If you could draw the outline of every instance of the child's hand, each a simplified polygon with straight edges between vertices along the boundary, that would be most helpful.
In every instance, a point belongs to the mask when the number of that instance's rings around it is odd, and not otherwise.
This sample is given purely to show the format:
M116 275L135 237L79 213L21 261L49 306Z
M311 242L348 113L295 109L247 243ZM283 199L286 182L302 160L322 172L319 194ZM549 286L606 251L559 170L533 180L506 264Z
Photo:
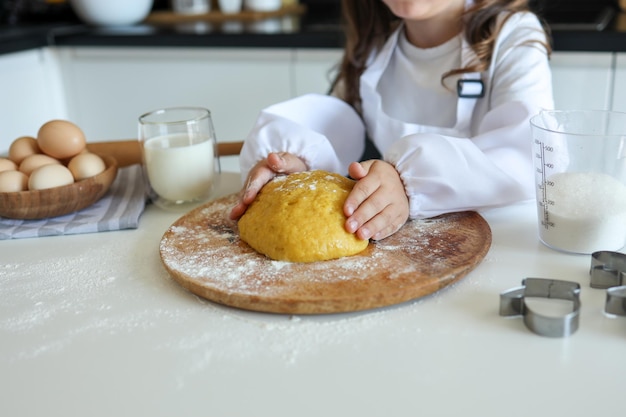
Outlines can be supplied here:
M350 177L358 181L349 195L344 205L344 214L348 217L346 221L346 230L351 233L355 233L360 239L369 239L380 240L396 232L407 221L409 214L409 204L402 180L394 166L381 160L371 160L360 163L355 162L350 165L349 170Z
M237 205L232 208L229 216L233 220L239 219L245 212L247 208L254 200L256 196L263 186L278 174L286 174L304 171L308 169L305 163L298 157L292 154L284 152L278 153L270 153L267 158L257 163L250 171L247 178L246 184L240 193L240 197Z

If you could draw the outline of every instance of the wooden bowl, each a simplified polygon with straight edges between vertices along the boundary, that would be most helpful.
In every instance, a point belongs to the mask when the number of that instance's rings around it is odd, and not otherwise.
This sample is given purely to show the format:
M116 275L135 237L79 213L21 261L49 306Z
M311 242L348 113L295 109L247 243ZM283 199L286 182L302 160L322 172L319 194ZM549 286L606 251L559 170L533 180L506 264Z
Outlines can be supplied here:
M108 190L116 177L118 166L116 160L112 157L104 155L99 155L105 163L106 169L100 174L68 185L46 189L17 192L0 192L0 216L15 219L41 219L59 216L71 213L87 207L99 200Z

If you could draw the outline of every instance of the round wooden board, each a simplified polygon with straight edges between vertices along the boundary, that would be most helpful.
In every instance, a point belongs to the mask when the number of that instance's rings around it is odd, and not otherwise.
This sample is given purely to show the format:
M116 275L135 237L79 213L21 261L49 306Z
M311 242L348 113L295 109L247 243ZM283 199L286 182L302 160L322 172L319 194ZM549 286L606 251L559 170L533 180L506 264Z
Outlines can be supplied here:
M405 224L402 229L386 239L370 244L366 250L358 255L329 261L309 263L292 263L272 260L256 252L240 239L236 222L228 219L228 214L238 195L232 194L196 208L179 219L165 232L160 243L160 255L165 268L178 283L196 295L221 304L254 311L293 314L313 314L347 312L393 305L433 293L459 280L475 267L485 256L491 244L491 231L486 221L476 212L452 213L432 219L411 221Z

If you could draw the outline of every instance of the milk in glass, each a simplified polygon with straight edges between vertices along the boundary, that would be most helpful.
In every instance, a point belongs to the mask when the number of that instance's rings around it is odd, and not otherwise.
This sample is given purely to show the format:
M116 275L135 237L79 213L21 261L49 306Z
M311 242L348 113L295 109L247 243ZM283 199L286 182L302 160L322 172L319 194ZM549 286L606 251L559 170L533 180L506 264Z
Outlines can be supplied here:
M144 143L144 155L147 173L150 184L155 193L162 198L174 202L181 202L205 199L211 192L215 174L214 142L208 137L195 139L195 143L191 144L188 136L183 133L153 137Z

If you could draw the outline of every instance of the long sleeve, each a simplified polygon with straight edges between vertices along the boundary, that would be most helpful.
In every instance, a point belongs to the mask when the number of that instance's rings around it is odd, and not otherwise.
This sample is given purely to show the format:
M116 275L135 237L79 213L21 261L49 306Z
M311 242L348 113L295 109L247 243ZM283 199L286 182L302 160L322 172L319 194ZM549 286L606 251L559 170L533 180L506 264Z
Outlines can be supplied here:
M403 180L410 204L410 218L431 217L448 212L479 209L504 205L532 198L534 188L529 126L530 109L519 102L511 102L500 107L485 118L482 128L485 132L470 139L433 134L415 134L404 137L394 143L384 155L385 159L395 165Z
M364 149L365 129L359 115L348 105L336 97L313 94L309 94L271 106L262 111L247 138L240 154L240 163L243 179L245 179L250 169L271 152L290 152L300 157L307 165L309 169L319 169L346 174L348 165L360 157Z
M492 62L491 74L486 81L487 96L478 103L473 116L471 137L457 137L429 133L411 134L394 141L384 153L384 159L395 165L401 176L410 202L410 218L430 217L448 212L467 210L477 210L509 204L534 197L534 175L532 155L532 141L529 119L543 108L552 108L551 75L546 52L540 45L529 43L529 39L546 41L535 16L528 14L519 14L511 18L503 28Z

